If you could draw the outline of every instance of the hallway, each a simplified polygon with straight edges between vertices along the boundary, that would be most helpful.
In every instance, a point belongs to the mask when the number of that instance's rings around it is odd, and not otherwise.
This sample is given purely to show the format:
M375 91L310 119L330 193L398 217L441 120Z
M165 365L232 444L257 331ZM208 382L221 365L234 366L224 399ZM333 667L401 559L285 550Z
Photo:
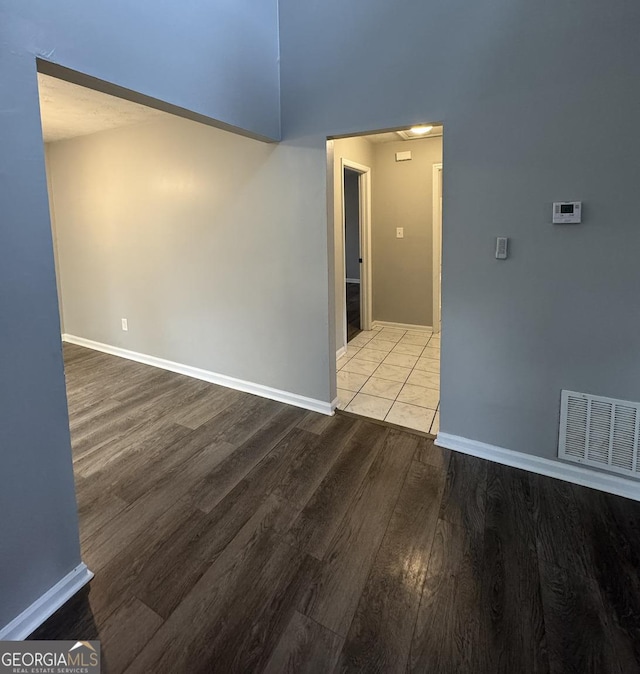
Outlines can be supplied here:
M337 361L339 409L404 427L436 435L439 428L440 366L440 335L426 331L417 332L385 327L359 333L347 346L347 353Z

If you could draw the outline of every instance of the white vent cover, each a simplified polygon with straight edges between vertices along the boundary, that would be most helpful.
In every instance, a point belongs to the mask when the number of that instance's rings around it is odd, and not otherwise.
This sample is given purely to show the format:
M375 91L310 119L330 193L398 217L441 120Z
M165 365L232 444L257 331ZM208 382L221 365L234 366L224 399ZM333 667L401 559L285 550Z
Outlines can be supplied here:
M640 477L640 467L638 463L638 450L640 415L640 403L636 403L562 390L559 443L559 458L606 469L614 472Z

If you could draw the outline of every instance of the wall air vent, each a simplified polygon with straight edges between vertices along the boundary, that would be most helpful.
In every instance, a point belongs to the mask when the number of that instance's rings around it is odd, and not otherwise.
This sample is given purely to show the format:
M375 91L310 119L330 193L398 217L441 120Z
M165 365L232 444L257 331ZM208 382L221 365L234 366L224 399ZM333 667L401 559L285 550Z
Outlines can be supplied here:
M637 403L562 390L558 457L562 459L592 466L596 466L613 472L640 477L640 466L638 460L640 425L640 403Z

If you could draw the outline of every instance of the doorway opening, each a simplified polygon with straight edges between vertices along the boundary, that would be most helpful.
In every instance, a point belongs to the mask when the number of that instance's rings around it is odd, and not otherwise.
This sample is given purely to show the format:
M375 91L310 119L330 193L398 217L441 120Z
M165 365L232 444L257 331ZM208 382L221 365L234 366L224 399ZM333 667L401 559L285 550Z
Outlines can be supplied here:
M338 409L429 434L437 434L439 427L440 375L442 202L443 167L442 156L443 128L441 124L425 124L417 127L329 140L329 157L333 156L335 294L336 308L336 373Z
M346 276L345 280L347 343L357 335L362 330L361 311L361 288L360 267L362 260L360 253L360 195L359 182L360 174L353 170L344 167L343 191L344 195L345 260Z
M81 526L93 532L105 525L116 527L121 512L138 501L150 486L167 482L164 457L180 455L187 466L199 450L197 443L181 456L179 442L242 398L242 394L198 378L199 373L215 374L215 361L224 344L230 351L237 341L238 305L247 313L251 301L233 293L232 283L246 258L236 230L227 225L245 214L244 206L220 208L220 198L226 192L244 194L248 176L255 176L273 150L267 144L145 106L39 72L40 106L66 381L73 461ZM111 486L140 484L142 491L115 498L115 491L94 490L98 473ZM210 312L217 291L237 324L221 319L223 308ZM258 423L265 399L250 396ZM194 362L206 356L214 365Z
M341 163L343 250L344 286L345 290L344 313L344 347L362 331L371 330L371 261L370 248L371 210L371 167L344 158Z

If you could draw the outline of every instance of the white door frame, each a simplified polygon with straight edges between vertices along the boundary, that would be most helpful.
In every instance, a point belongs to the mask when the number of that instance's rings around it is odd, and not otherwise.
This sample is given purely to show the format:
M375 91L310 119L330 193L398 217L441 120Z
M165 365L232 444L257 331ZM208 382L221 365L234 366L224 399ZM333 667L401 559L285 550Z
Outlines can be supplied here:
M441 319L441 274L442 252L442 203L441 196L443 163L433 164L432 185L432 195L433 213L432 217L433 231L433 268L433 313L432 320L433 332L436 333L440 331Z
M345 168L359 173L359 222L360 256L362 262L360 268L360 318L362 330L371 330L372 302L371 289L372 285L371 258L371 171L370 167L342 158L341 163L342 226L343 242L343 272L342 276L344 280L341 291L344 295L346 286L346 223L344 187L345 181ZM347 320L346 301L345 299L344 312L344 346L347 346Z

